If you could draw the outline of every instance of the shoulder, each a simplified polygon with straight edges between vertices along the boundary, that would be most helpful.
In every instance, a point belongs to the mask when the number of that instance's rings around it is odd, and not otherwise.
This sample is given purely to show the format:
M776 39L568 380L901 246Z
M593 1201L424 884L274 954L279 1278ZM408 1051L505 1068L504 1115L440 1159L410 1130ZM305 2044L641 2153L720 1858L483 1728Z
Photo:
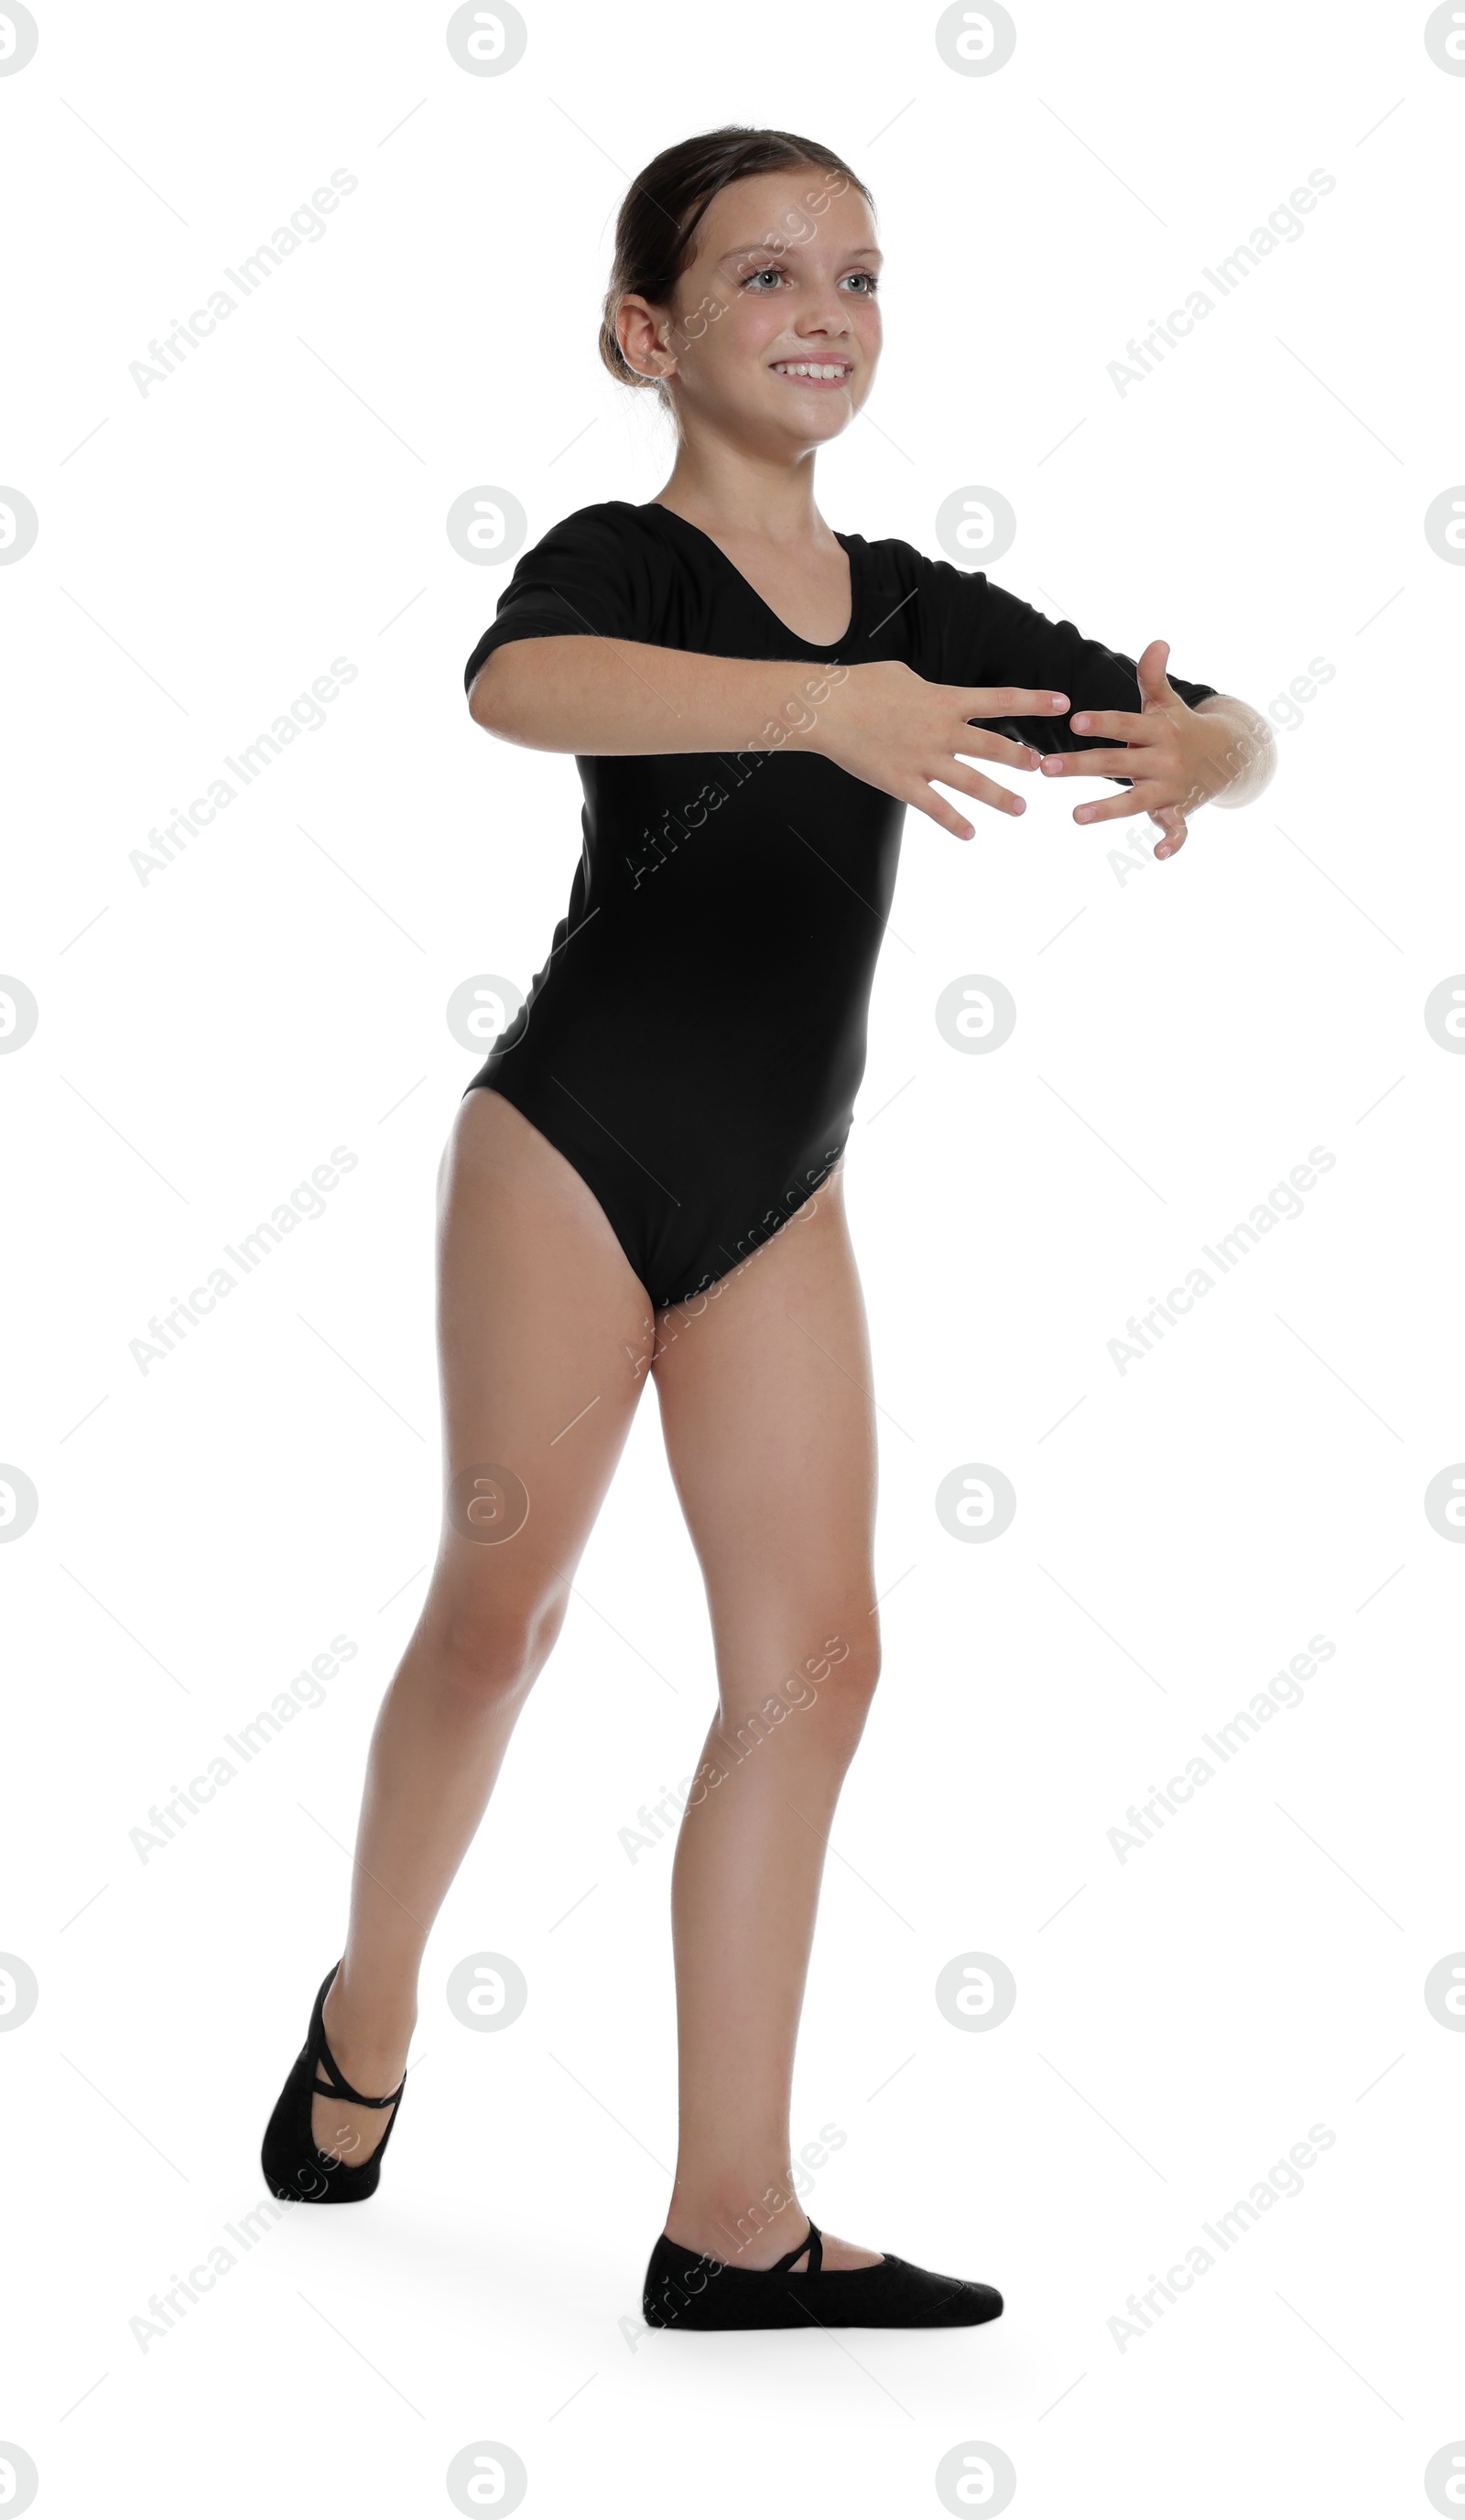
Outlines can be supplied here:
M869 538L856 533L843 532L841 537L846 543L858 543L863 553L879 563L907 574L918 573L936 564L924 553L908 542L897 537Z
M634 508L625 501L606 500L570 512L520 550L499 594L495 621L474 652L469 671L480 668L493 646L521 637L585 634L634 640L649 640L661 601L654 550Z
M669 566L667 542L642 509L624 500L612 499L585 505L559 519L523 550L514 568L515 587L560 586L633 608L638 615L657 603Z
M964 568L945 559L936 559L900 537L868 538L848 533L842 537L847 544L858 544L868 577L898 601L916 595L923 608L970 611L1004 600L1004 591L992 584L982 570Z
M561 521L561 529L570 528L588 531L622 532L633 526L641 512L631 503L616 498L589 504L572 512Z
M846 544L857 546L862 559L870 569L911 582L930 564L925 556L906 541L893 537L869 538L857 533L841 531L839 538Z
M878 628L881 654L898 657L929 681L976 680L965 668L973 649L996 634L1011 600L981 571L965 569L944 559L935 559L900 536L870 538L850 534L842 538L857 553L866 591L865 613Z
M575 510L546 528L534 542L526 546L526 555L558 553L596 555L622 548L633 538L638 512L627 502L607 499Z

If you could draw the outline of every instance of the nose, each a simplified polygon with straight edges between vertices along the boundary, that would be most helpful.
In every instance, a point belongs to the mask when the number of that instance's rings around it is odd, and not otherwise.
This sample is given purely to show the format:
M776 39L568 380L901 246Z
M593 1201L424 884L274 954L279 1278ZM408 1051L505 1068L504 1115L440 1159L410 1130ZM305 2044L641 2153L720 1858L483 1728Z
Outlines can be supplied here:
M829 346L847 347L852 336L849 322L841 309L837 308L809 311L796 328L800 338L817 338Z
M847 311L847 301L842 297L834 283L830 283L821 291L811 291L812 304L806 307L800 330L827 335L834 334L848 338L851 331L850 319Z

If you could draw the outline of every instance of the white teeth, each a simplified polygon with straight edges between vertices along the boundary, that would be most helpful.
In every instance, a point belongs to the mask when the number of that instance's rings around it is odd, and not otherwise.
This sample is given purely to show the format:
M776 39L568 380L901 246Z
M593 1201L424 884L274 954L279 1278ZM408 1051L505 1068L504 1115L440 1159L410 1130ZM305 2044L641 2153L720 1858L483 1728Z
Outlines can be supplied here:
M841 380L848 374L849 370L842 364L818 364L810 362L775 362L775 373L799 376L807 376L822 380Z

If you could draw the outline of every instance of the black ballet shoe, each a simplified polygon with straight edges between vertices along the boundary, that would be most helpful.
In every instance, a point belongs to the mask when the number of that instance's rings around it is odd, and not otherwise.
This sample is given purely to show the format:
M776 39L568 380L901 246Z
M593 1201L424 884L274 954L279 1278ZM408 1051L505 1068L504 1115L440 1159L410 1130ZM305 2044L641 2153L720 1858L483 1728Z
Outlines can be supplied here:
M984 2284L933 2273L891 2254L872 2267L822 2272L822 2235L810 2220L806 2236L767 2271L744 2271L690 2251L662 2234L651 2253L643 2293L643 2314L648 2325L693 2331L808 2326L927 2327L976 2325L1002 2315L1001 2293ZM795 2275L790 2270L807 2251L808 2272Z
M355 2091L342 2074L330 2050L323 2025L323 2002L338 1972L339 1962L326 1976L317 1995L305 2042L293 2066L266 2129L260 2160L271 2193L284 2201L329 2203L364 2200L376 2191L382 2158L396 2121L396 2107L405 2086L406 2073L394 2092L372 2098ZM393 2113L380 2143L365 2162L353 2166L322 2151L315 2143L311 2127L312 2101L316 2093L373 2109L392 2108ZM316 2065L324 2066L330 2082L316 2080Z

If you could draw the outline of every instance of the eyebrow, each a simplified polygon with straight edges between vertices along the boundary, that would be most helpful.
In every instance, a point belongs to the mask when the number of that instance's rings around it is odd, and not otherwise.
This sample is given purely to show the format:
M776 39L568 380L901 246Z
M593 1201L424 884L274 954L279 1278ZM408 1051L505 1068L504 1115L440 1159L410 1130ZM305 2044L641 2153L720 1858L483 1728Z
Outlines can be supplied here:
M735 261L755 253L797 253L801 250L801 244L773 245L765 238L730 249L719 258L720 264ZM873 247L853 248L849 258L883 263L885 258L880 248Z

